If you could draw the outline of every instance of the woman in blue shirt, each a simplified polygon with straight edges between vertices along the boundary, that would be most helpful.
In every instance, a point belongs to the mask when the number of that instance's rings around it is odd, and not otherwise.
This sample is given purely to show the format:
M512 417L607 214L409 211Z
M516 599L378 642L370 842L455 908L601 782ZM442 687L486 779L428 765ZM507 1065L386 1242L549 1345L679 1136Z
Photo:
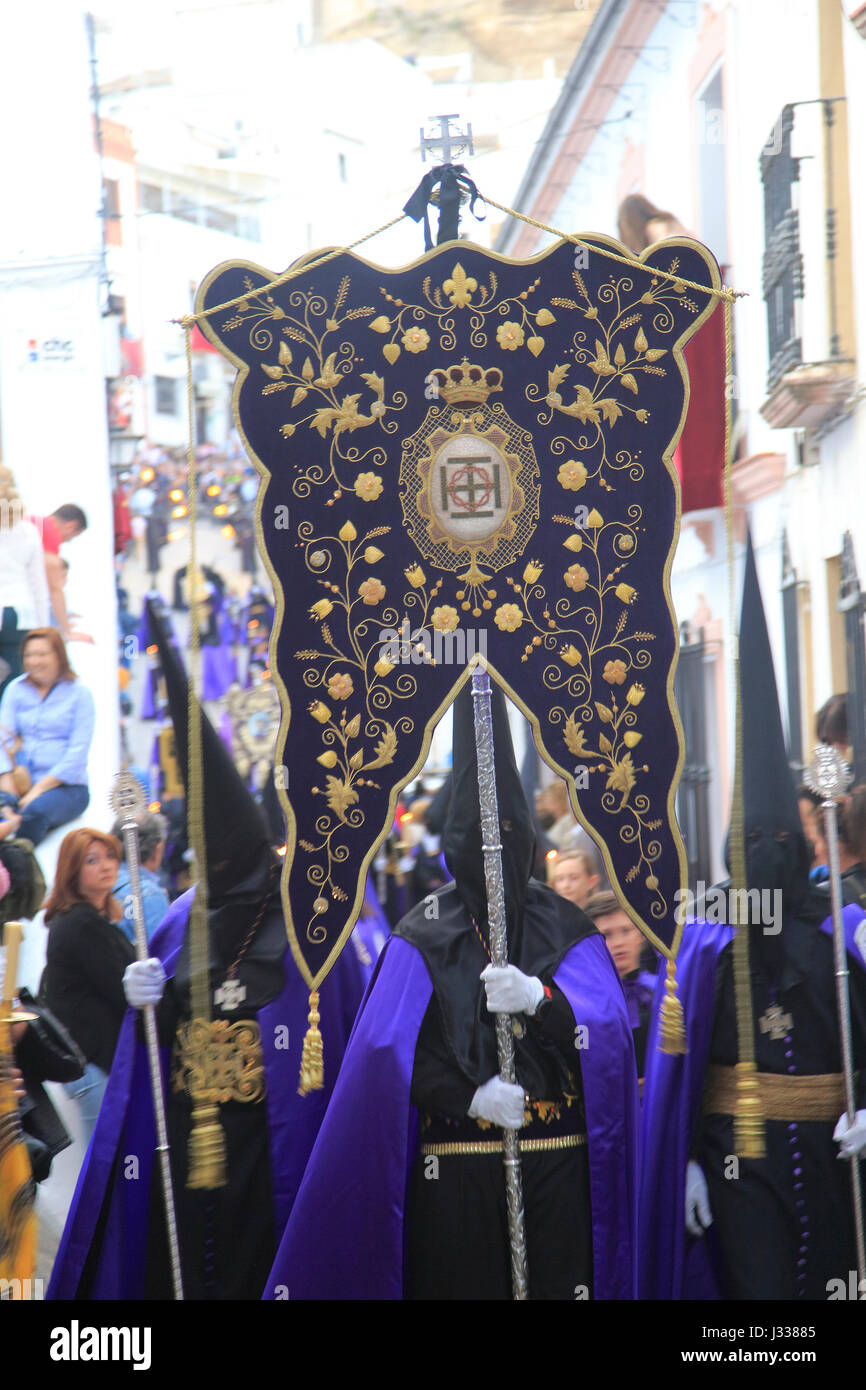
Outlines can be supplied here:
M92 696L70 668L63 640L56 629L48 627L31 630L22 647L22 662L25 674L8 683L0 703L0 790L15 799L16 789L11 774L12 760L6 750L10 740L22 739L14 761L26 768L31 776L31 788L16 800L21 822L18 835L38 845L52 829L79 817L88 805L87 760L94 727L94 706Z

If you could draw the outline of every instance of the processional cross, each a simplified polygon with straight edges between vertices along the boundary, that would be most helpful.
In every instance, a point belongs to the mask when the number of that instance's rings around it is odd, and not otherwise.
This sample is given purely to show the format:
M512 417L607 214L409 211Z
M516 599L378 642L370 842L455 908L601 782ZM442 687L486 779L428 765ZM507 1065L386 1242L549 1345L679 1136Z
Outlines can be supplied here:
M464 153L474 154L471 124L467 124L466 133L462 132L459 127L452 129L451 123L459 120L458 112L444 115L430 116L430 122L439 121L440 129L439 134L427 136L422 126L420 133L420 147L422 162L426 162L426 155L428 151L433 154L438 150L442 151L435 162L451 164L456 162L456 158Z

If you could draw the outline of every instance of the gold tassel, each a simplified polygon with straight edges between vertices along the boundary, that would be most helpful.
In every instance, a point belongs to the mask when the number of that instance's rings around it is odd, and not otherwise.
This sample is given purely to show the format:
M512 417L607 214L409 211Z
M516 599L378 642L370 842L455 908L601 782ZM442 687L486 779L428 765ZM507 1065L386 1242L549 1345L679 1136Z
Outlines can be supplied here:
M659 1047L662 1052L670 1054L685 1054L687 1050L683 1010L677 991L675 963L668 959L665 986L665 992L660 1011L660 1038Z
M324 1084L323 1065L323 1045L322 1036L318 1026L321 1017L318 1011L319 995L317 991L311 991L309 999L308 1029L304 1039L301 1063L298 1094L304 1096L314 1090L322 1089Z
M765 1133L757 1080L757 1067L754 1061L736 1063L737 1086L738 1092L736 1113L734 1117L734 1144L737 1155L744 1158L759 1159L765 1157Z
M186 1185L188 1189L213 1189L225 1186L227 1181L227 1164L225 1135L219 1116L218 1105L194 1102L188 1150L188 1175Z

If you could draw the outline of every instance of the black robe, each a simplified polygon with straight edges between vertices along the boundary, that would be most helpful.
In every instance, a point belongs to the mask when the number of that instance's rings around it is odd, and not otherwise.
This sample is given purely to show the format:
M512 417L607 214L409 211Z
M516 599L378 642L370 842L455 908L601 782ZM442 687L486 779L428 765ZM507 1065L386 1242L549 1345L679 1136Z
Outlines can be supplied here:
M838 1160L838 1146L831 1138L838 1116L827 1122L766 1121L766 1157L760 1160L734 1159L733 1118L728 1115L703 1115L693 1151L706 1176L715 1231L723 1261L723 1297L731 1299L827 1299L829 1279L846 1277L856 1266L848 1162ZM819 930L813 919L785 918L781 934L784 952L780 965L753 949L751 967L756 1059L759 1072L800 1075L841 1072L832 939ZM733 946L731 942L720 955L716 978L716 999L710 1062L732 1067L737 1061L737 1037L733 977ZM866 972L853 968L850 979L855 1067L860 1067L857 1107L866 1105ZM760 1026L768 1008L776 1003L792 1021L782 1037L774 1038Z
M476 1088L497 1073L494 1015L487 1011L481 973L490 960L484 942L452 885L437 896L440 916L435 922L427 921L420 905L395 929L420 950L435 985L415 1052L411 1098L421 1115L421 1150L412 1174L409 1198L408 1296L416 1300L512 1298L508 1226L502 1154L442 1156L432 1170L423 1153L423 1144L501 1139L501 1129L467 1116ZM520 931L508 957L526 974L537 975L551 988L552 1000L539 1021L520 1015L515 1022L516 1077L530 1097L530 1119L520 1131L521 1138L544 1139L586 1132L573 1010L551 978L562 957L578 940L596 930L583 913L541 884L529 884ZM587 1147L583 1145L522 1155L522 1171L530 1298L564 1300L592 1296L592 1232Z

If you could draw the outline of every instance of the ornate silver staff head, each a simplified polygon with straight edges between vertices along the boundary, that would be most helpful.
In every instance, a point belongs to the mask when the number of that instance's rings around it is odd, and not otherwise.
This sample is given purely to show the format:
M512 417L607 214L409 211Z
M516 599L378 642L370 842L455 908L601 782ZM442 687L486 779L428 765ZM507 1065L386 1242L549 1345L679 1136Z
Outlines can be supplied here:
M147 805L143 789L135 776L128 772L122 771L116 776L110 799L110 807L121 824L123 829L137 829L146 812Z
M805 784L814 792L821 797L825 804L829 802L834 803L846 792L851 782L852 774L849 766L833 746L823 743L814 750L812 762L804 773Z

